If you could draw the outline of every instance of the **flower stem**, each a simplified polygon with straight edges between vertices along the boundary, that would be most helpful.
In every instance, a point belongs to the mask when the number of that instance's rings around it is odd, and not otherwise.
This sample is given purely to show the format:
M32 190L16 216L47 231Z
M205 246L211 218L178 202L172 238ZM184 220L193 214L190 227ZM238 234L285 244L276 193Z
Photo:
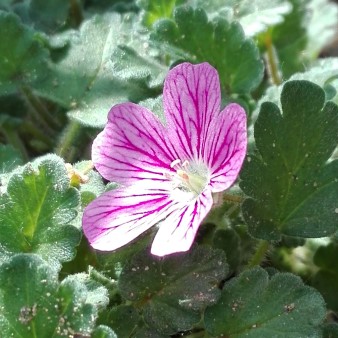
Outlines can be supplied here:
M78 122L74 121L70 121L70 122L66 128L55 150L55 152L67 162L72 163L75 156L75 149L74 144L80 136L81 135L82 127Z
M265 35L265 46L267 51L266 55L266 59L268 67L268 71L273 84L278 85L282 83L282 81L280 73L278 66L278 60L275 49L272 42L271 35L269 32Z
M270 245L268 241L264 240L261 240L258 245L256 249L256 251L249 261L246 267L247 268L251 268L260 265L264 259L266 254L268 250Z

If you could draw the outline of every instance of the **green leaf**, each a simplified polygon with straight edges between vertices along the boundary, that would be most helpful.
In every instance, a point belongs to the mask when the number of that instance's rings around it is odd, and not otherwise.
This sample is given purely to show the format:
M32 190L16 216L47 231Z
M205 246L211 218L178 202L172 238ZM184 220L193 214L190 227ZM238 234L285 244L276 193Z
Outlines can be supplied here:
M251 337L249 338L273 337L278 338L321 337L320 325L325 318L326 311L323 299L315 289L304 285L300 278L288 273L276 273L270 279L267 272L260 267L247 271L225 283L220 300L214 305L206 309L204 317L206 330L213 336L225 336L230 338Z
M49 0L48 2L44 0L30 0L28 12L33 25L38 29L40 29L50 33L55 33L55 30L59 29L66 24L66 22L70 8L70 4L69 0Z
M328 245L320 247L316 252L314 258L314 263L321 268L315 275L312 280L312 285L320 291L324 298L327 304L328 308L334 311L338 311L338 297L337 293L338 277L338 263L336 258L338 254L338 243L332 243Z
M240 185L244 192L251 197L245 200L242 207L243 215L249 227L250 232L254 237L270 240L278 240L283 235L299 237L322 237L327 236L337 231L338 221L337 217L338 179L338 161L326 163L337 145L338 139L338 107L330 101L325 104L325 93L321 88L311 82L303 81L289 81L284 85L281 96L282 115L279 108L273 103L267 102L262 104L259 116L255 124L255 137L256 145L260 155L250 155L247 159L241 174L241 181Z
M86 336L93 330L95 320L97 316L97 309L89 300L86 286L74 278L65 280L59 285L56 271L37 255L29 254L18 254L0 266L0 305L2 310L0 314L0 326L1 334L5 337L56 337L73 335L74 333Z
M160 19L167 18L171 18L174 8L183 3L187 1L185 0L138 0L137 3L138 6L143 9L141 16L143 24L149 28L151 28L154 23L155 22Z
M335 35L338 18L337 13L338 12L337 5L327 0L290 0L293 10L285 18L284 22L272 28L272 41L276 49L284 79L289 77L294 73L305 70L310 63L315 59L322 50L324 46L331 42Z
M338 58L336 57L330 58L320 59L312 63L311 67L308 68L306 72L301 73L297 73L291 76L290 80L306 80L311 81L322 87L325 91L326 97L327 100L331 100L337 104L338 104L338 94L337 96L338 88L338 80L337 82L338 74ZM332 95L328 97L327 89L331 88Z
M115 104L127 101L136 101L152 96L157 96L160 92L166 69L153 59L141 56L142 47L138 48L140 43L141 47L146 41L144 37L138 36L133 36L133 28L136 32L135 23L128 17L123 18L115 13L93 17L82 24L80 31L69 34L70 44L67 54L58 63L51 66L51 71L47 79L40 83L39 94L69 109L69 117L91 127L102 127L106 124L108 111ZM138 50L139 54L132 48L124 46L129 43L133 44Z
M292 4L293 10L284 17L284 21L278 25L272 28L271 35L272 42L277 52L279 63L284 79L289 78L294 72L304 71L308 61L304 53L308 41L306 27L308 23L307 20L308 11L306 10L307 0L290 0L289 2Z
M0 265L0 301L2 310L0 313L0 325L1 333L6 337L36 337L37 328L41 336L52 336L53 332L58 324L58 309L53 306L58 303L55 298L57 292L58 284L57 275L54 269L51 269L49 265L38 256L34 255L23 254L14 256L9 262ZM15 301L12 300L15 295Z
M0 144L0 179L3 174L5 174L9 173L15 169L19 166L23 164L23 161L21 156L18 150L9 145L4 145Z
M153 330L146 328L142 328L142 329L136 332L135 334L135 338L168 338L168 335L164 335L157 332ZM171 335L170 337L172 337Z
M7 192L0 197L0 226L1 230L0 245L0 257L4 259L21 252L30 252L39 254L53 266L58 268L60 263L71 260L75 254L75 247L80 241L80 231L70 224L76 216L79 203L79 195L76 189L70 187L68 178L64 163L57 156L49 156L41 161L36 170L31 163L25 166L21 174L15 174L10 178L7 188Z
M150 98L139 102L140 105L148 109L152 112L159 118L162 123L162 124L166 125L166 119L164 114L163 103L163 95L161 95L155 98Z
M170 20L162 20L155 24L155 31L152 36L154 40L161 42L165 53L169 53L175 62L181 58L194 63L207 61L215 67L219 72L222 88L228 93L248 93L258 86L262 79L263 73L263 65L257 48L252 40L245 38L244 33L240 25L236 22L230 23L221 18L217 18L213 21L209 21L204 10L200 9L194 9L186 6L182 6L175 9L174 14L174 21Z
M336 258L338 253L338 243L334 242L326 246L322 246L318 248L315 254L314 258L314 262L315 264L323 269L328 270L335 271L338 275L338 262Z
M332 42L336 35L336 28L338 24L338 8L337 4L332 2L328 0L312 0L308 2L307 9L310 14L310 17L306 26L307 30L308 38L308 42L306 50L307 55L311 59L315 59L323 49L327 45Z
M87 298L86 302L92 304L98 309L105 309L109 302L108 293L107 289L89 275L85 273L78 273L76 274L70 275L64 279L63 283L80 283L85 286L87 291L86 298Z
M205 247L196 247L186 254L180 254L161 259L142 252L133 257L130 263L124 267L119 280L119 289L124 298L142 305L143 316L146 323L152 328L163 334L172 334L189 329L200 320L200 311L206 306L216 302L220 293L218 285L228 272L224 253L220 250L215 250Z
M222 2L222 4L231 8L231 14L232 20L238 20L245 32L246 36L254 36L265 31L269 28L284 21L284 16L292 11L292 5L288 1L282 0L274 0L270 1L260 0L244 0L240 1L232 0L226 0Z
M306 71L293 74L290 78L290 80L305 80L310 81L322 87L325 91L326 100L331 100L337 104L338 104L338 94L337 96L338 88L338 57L334 57L330 58L319 59L311 64ZM285 83L278 86L270 86L266 91L263 97L259 101L257 107L252 116L253 120L256 120L260 107L263 102L270 101L280 106L280 96ZM329 89L331 94L329 97L327 91Z
M118 338L118 337L112 329L106 326L102 325L100 325L92 332L91 337L92 338Z
M333 338L338 336L338 324L336 323L325 324L323 331L323 338Z
M109 325L112 327L119 337L131 337L133 333L138 327L138 325L141 320L141 318L137 310L133 306L129 305L118 305L120 306L113 307L109 313L108 320ZM126 322L127 319L127 324Z
M213 248L221 249L225 252L229 266L231 271L236 271L242 260L241 253L241 243L240 238L236 231L231 228L221 229L215 232L213 239Z
M0 39L3 46L7 48L1 48L0 55L0 95L8 95L16 92L18 87L26 85L35 85L37 80L44 78L47 71L47 64L49 57L48 50L43 47L41 42L41 38L36 32L20 23L19 19L15 14L0 11Z

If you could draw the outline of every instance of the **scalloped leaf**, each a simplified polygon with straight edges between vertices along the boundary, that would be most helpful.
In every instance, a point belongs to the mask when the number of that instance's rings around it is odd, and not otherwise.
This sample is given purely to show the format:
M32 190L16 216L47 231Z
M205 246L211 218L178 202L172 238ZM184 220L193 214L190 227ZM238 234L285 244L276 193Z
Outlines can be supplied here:
M304 285L300 278L288 273L276 273L270 278L266 271L259 267L245 272L225 283L220 300L214 305L206 309L204 319L206 329L213 336L225 336L229 338L241 338L248 337L253 338L270 337L281 338L288 337L292 338L307 337L320 338L322 334L320 326L325 318L326 311L324 301L321 296L315 289Z
M175 9L174 14L174 20L162 20L157 22L154 26L154 32L151 37L160 43L165 53L169 53L174 61L182 59L195 63L207 61L215 67L219 73L222 87L228 93L248 93L258 86L262 79L263 73L263 64L257 48L252 40L245 37L244 33L240 25L236 22L230 23L222 18L216 18L212 21L209 21L206 13L203 9L196 9L186 6L180 6Z
M135 255L130 262L123 269L119 281L119 289L124 298L142 305L143 317L148 326L163 334L172 334L189 329L200 320L200 312L206 306L216 302L220 293L218 286L221 280L225 278L228 270L224 253L220 250L213 250L207 247L196 247L186 254L179 254L160 259L143 252Z
M289 80L303 80L310 81L316 84L324 89L326 96L326 100L331 100L335 103L338 104L338 59L336 56L331 58L326 58L317 60L311 64L306 71L293 74ZM273 86L268 87L263 97L259 101L255 110L252 115L252 119L255 121L258 115L261 104L267 101L270 101L280 106L280 97L283 87L286 82L278 86L273 85Z
M0 333L6 337L48 337L55 337L75 335L89 336L93 329L97 315L97 306L92 303L91 294L83 282L74 278L67 278L59 284L57 272L38 256L33 254L18 254L0 266L0 306L2 310L0 314ZM15 300L13 303L13 295L15 295Z
M254 130L256 145L260 155L254 153L248 157L241 173L240 187L250 198L246 199L242 206L243 215L251 233L254 237L270 240L279 240L282 235L298 237L323 237L335 233L338 227L338 220L337 216L338 208L338 161L327 162L337 145L338 141L338 107L332 102L325 103L325 93L319 86L307 81L289 81L284 85L281 95L281 104L283 115L276 104L268 102L263 103Z
M62 160L56 156L49 156L38 163L36 170L32 164L28 164L23 168L22 173L13 174L9 180L6 193L0 196L0 226L1 230L0 245L0 259L6 259L17 253L28 252L39 254L53 266L59 268L61 262L70 261L75 255L75 248L79 243L81 236L81 232L70 223L75 219L80 201L78 191L74 188L70 187L66 169Z

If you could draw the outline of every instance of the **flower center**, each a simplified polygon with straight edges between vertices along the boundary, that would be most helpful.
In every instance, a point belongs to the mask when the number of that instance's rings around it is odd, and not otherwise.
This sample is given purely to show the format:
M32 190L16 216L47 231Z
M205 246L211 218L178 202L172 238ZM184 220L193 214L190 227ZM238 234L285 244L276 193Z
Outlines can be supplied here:
M191 162L186 161L182 162L178 158L170 164L170 167L176 170L176 174L170 173L165 173L164 176L174 182L174 189L177 189L188 192L192 192L196 197L203 191L209 180L209 173L207 167L203 163L199 163L194 161L190 163Z

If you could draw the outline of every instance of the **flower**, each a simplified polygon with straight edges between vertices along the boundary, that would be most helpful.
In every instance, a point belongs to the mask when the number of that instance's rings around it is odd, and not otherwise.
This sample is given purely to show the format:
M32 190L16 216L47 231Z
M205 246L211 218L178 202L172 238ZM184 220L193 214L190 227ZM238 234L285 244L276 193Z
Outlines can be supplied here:
M213 205L212 193L220 192L230 187L237 178L246 153L247 138L246 127L246 115L244 109L237 104L230 104L220 113L220 85L217 71L207 63L197 64L183 63L170 70L164 83L163 103L166 120L166 127L161 123L157 117L145 108L133 103L124 103L114 106L109 112L107 125L94 141L92 148L92 159L97 170L105 179L119 183L122 187L104 193L85 208L83 218L83 231L93 248L106 251L114 250L128 243L155 224L160 225L151 248L152 254L160 256L189 250L192 244L199 226Z

